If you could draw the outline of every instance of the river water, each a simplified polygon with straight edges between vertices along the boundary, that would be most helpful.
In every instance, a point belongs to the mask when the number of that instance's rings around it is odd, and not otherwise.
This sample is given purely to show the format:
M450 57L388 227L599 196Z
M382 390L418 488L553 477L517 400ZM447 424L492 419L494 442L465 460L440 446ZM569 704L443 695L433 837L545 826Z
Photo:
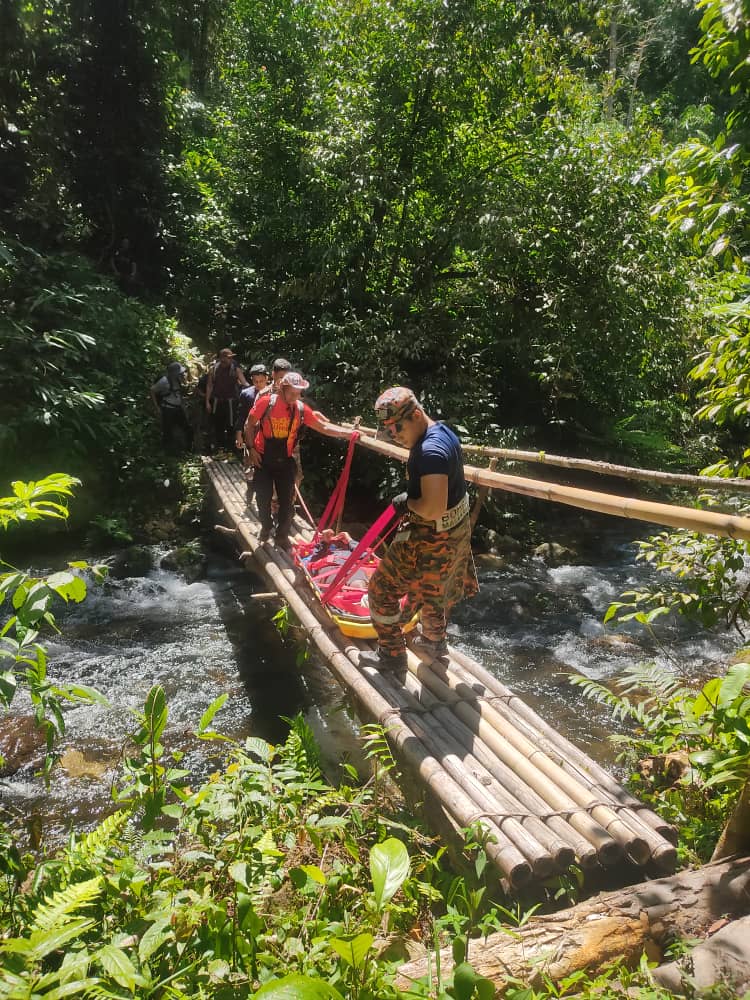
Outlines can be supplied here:
M59 841L71 827L87 827L111 809L111 780L129 733L136 728L133 712L141 708L152 684L164 686L170 708L165 745L185 751L184 763L198 780L217 767L218 744L199 742L191 735L206 707L224 691L230 696L212 725L235 740L253 734L274 742L285 739L286 723L280 718L303 712L321 744L326 772L334 781L342 759L358 762L357 726L342 693L323 664L314 657L298 665L295 644L283 641L270 618L277 605L252 598L265 584L242 570L233 556L209 546L207 577L192 584L173 573L157 568L144 577L114 580L92 587L85 602L58 616L62 634L48 643L51 678L94 686L110 701L110 707L77 704L66 706L63 765L47 790L36 774L38 756L0 780L0 801L22 825L50 844ZM629 664L645 660L658 661L696 682L711 673L738 645L736 636L699 634L675 625L661 626L660 642L646 641L639 631L630 642L607 639L601 620L608 605L624 590L648 580L651 570L634 562L634 547L622 539L602 548L602 559L552 568L533 556L510 566L480 571L480 596L456 609L450 640L494 672L553 725L605 765L614 763L607 737L613 726L606 710L586 700L567 681L568 673L580 673L605 682L617 678ZM30 704L19 697L13 709L21 715L30 712Z

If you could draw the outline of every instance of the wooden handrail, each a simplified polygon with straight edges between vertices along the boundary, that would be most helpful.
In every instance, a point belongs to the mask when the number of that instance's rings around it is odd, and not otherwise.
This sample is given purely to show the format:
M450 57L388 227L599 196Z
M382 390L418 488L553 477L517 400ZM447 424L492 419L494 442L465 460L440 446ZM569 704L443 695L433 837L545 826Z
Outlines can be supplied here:
M611 515L742 540L750 540L750 518L642 500L556 484L465 465L464 470L466 480L475 484ZM359 439L357 444L384 456L406 462L409 451L396 445L380 441L365 433Z
M750 492L750 479L731 477L718 477L666 472L626 466L588 459L573 458L551 454L544 451L529 451L463 443L462 448L465 453L526 463L533 463L565 468L632 480L651 482L669 486L695 488L734 493ZM358 426L358 430L364 435L374 436L377 431L373 428Z

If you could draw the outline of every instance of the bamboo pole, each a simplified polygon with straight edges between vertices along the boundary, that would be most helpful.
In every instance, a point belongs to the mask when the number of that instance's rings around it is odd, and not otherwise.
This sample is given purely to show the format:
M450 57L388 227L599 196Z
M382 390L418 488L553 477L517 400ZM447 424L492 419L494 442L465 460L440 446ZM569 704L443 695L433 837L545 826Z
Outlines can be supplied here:
M678 487L691 487L732 493L743 492L750 492L750 479L740 478L729 478L665 472L634 467L623 466L602 461L567 457L550 454L545 451L531 451L462 443L463 453L527 463L541 464L632 480L649 482ZM377 431L373 428L360 427L360 432L365 435L374 436Z
M569 795L559 789L532 763L511 745L498 730L487 721L487 713L465 701L412 654L409 660L409 668L417 677L438 699L447 704L459 719L505 763L511 773L513 784L510 790L518 797L515 789L522 787L523 782L535 791L553 812L559 812L565 815L567 822L594 846L602 864L610 865L620 860L623 849L611 832L607 829L583 808Z
M608 771L588 756L551 726L509 688L472 658L451 646L450 653L457 662L467 668L473 676L495 694L533 733L540 746L558 754L562 764L582 780L586 780L599 791L605 791L615 803L637 809L641 820L670 842L676 843L676 830L650 809L643 808L642 804L616 781Z
M406 687L418 706L423 706L422 715L426 723L433 721L453 736L467 752L463 758L467 766L475 767L474 758L480 767L483 781L485 770L494 780L487 783L497 801L510 816L516 816L528 831L549 853L559 870L566 870L578 858L583 867L590 867L597 862L595 850L589 842L575 832L561 817L553 816L545 824L538 817L548 812L549 808L545 802L524 786L520 790L523 797L514 795L512 787L518 792L518 783L477 736L435 697L421 686L415 676L409 672L406 679Z
M492 491L489 486L483 485L478 488L476 498L470 514L470 521L472 532L475 527L482 509L488 497ZM491 458L489 463L488 470L494 472L497 468L497 458Z
M497 733L496 751L502 760L555 809L566 811L581 807L640 865L650 858L651 852L647 843L627 826L610 807L605 804L590 790L556 764L496 711L493 707L479 700L475 691L437 660L428 665L422 662L417 669L421 680L446 703L454 701L454 712L478 733L477 725L482 722Z
M518 494L625 518L643 521L741 540L750 540L750 518L724 514L641 500L571 487L465 466L464 471L465 479L480 486L485 485ZM398 446L364 436L359 438L358 444L381 455L404 462L408 457L408 452Z
M402 718L422 741L438 758L446 769L464 788L478 805L478 814L492 819L530 862L535 876L540 880L549 877L555 869L571 863L566 851L564 859L568 864L561 864L546 845L552 840L549 829L533 817L526 818L536 822L521 822L517 805L511 803L501 787L473 754L467 753L464 746L455 737L456 718L449 712L447 722L440 721L435 711L425 711L419 692L413 694L407 686L392 684L388 690L401 710ZM566 845L556 841L554 848L555 852L565 851Z
M639 815L624 804L612 802L603 790L584 773L577 771L565 771L571 774L582 786L590 791L591 795L609 805L635 837L642 839L648 845L651 860L665 871L673 871L676 864L676 852L674 846L643 821ZM484 698L506 721L508 726L502 732L518 732L527 747L534 747L544 754L558 767L562 767L562 760L554 747L545 746L539 738L538 733L528 726L509 709L504 699L491 697L492 691L476 681L476 678L456 660L456 665L452 667L458 678L463 680L474 690L482 688L476 693Z
M491 820L530 863L534 876L543 881L555 872L556 864L548 851L519 821L516 816L510 814L504 809L502 800L491 786L491 778L487 775L488 780L485 786L478 775L485 771L476 759L462 752L464 748L448 735L449 731L435 718L411 711L401 705L401 718L454 779L472 799L476 807L475 821ZM396 691L396 701L402 704L402 699Z

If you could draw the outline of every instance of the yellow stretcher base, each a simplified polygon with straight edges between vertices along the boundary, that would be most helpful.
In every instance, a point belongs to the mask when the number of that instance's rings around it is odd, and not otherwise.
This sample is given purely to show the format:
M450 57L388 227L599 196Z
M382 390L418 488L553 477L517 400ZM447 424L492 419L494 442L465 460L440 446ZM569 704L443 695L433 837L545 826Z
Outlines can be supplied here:
M327 608L326 610L341 632L348 637L360 639L368 639L377 638L377 634L374 627L370 621L358 621L336 613ZM413 630L419 621L419 612L417 612L409 621L402 625L402 632L407 633Z

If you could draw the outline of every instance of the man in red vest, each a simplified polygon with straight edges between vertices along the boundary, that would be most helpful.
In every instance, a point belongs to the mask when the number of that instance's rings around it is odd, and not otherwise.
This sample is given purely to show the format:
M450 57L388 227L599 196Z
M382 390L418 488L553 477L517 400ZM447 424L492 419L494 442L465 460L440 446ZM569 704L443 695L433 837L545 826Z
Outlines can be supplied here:
M250 459L256 470L254 478L256 499L261 526L260 541L265 542L270 537L272 522L271 502L275 485L279 504L278 521L275 536L275 546L288 551L290 547L289 535L292 524L296 465L293 455L300 429L304 425L326 436L349 439L352 432L333 425L320 413L301 400L302 391L310 386L300 373L290 371L281 378L277 392L268 392L259 396L248 417L244 432L245 440L250 447Z

